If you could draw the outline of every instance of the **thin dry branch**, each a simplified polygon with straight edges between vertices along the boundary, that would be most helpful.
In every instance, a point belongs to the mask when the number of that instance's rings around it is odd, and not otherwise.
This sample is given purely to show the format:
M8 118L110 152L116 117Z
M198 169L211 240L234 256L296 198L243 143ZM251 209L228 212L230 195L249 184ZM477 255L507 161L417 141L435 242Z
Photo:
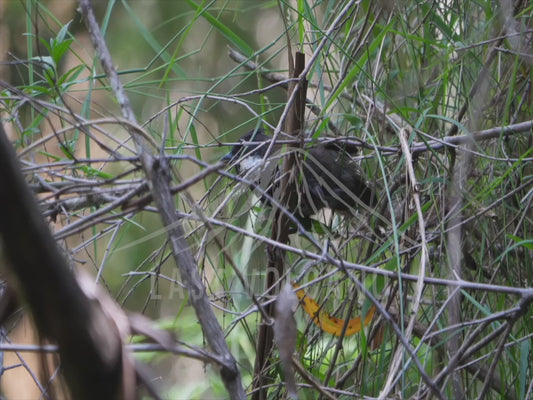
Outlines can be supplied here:
M136 129L132 128L138 125L137 121L121 82L116 71L110 54L95 17L91 2L87 0L79 0L80 8L102 66L109 80L114 94L121 107L123 117L131 122L132 126L128 126L128 130L134 141L146 175L148 180L152 195L167 231L172 252L183 281L188 290L190 295L189 299L195 311L206 338L213 351L224 361L224 365L221 369L221 376L230 397L234 399L244 399L245 395L240 374L236 361L230 351L225 340L224 333L217 320L212 308L189 246L185 239L185 234L180 220L176 212L172 195L170 190L171 170L167 158L154 155L154 151L143 136L139 134L140 128Z
M424 280L426 273L426 267L429 261L426 233L425 232L425 224L420 201L419 189L419 185L416 179L412 157L408 144L408 139L406 129L401 129L399 135L404 157L410 185L412 189L412 195L416 208L418 219L418 225L421 241L421 256L418 279L417 281L415 299L411 304L410 316L409 324L403 333L409 341L414 327L421 300L424 287ZM387 381L380 394L380 398L388 396L392 390L398 373L398 369L403 358L403 349L398 348L390 365ZM439 397L443 396L439 393L433 393Z
M505 126L491 128L484 130L461 135L456 135L459 129L459 125L454 125L455 129L449 135L442 138L437 138L422 132L418 132L429 139L427 142L414 142L410 147L413 155L429 151L441 150L447 148L452 148L469 143L483 141L501 137L506 137L518 134L531 134L533 127L533 121L523 121L525 122L516 123ZM287 88L292 80L281 74L277 73L272 73L266 70L261 69L258 65L234 49L231 49L228 56L235 61L240 63L249 70L258 71L263 78ZM362 99L372 104L382 117L388 120L393 128L398 129L403 126L407 126L400 115L390 113L382 103L363 94ZM385 154L396 154L402 151L400 146L377 147L374 145L360 141L355 141L350 138L346 138L346 142L356 146L372 149L379 149ZM306 104L315 115L320 115L321 111L319 107L307 99ZM343 137L342 133L338 129L331 121L328 121L328 126L333 133L338 137ZM354 101L354 97L344 92L340 96L350 101ZM333 88L326 85L321 86L326 90L333 90ZM315 86L312 82L308 85L312 87ZM326 138L323 140L331 140Z

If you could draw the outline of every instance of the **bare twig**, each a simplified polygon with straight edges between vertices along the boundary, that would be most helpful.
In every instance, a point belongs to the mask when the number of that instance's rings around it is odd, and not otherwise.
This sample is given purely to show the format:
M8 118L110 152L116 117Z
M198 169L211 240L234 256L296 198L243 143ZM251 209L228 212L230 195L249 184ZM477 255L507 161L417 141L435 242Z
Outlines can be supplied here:
M416 288L415 300L411 303L410 318L409 323L406 329L403 333L407 339L409 339L414 327L421 300L424 287L424 280L426 273L426 267L429 260L428 256L427 241L425 230L425 223L420 202L419 189L414 170L412 156L408 144L407 130L401 128L399 136L410 184L412 191L412 195L416 208L418 219L418 225L421 242L421 255L419 273ZM389 373L387 381L380 394L380 398L387 397L390 393L398 373L398 369L403 358L403 349L398 348L389 367Z
M153 197L170 239L170 244L176 264L180 270L182 279L190 294L190 299L208 342L215 353L219 355L224 362L221 372L222 379L231 398L236 399L244 399L245 395L241 380L241 376L236 362L225 341L224 333L220 326L212 309L203 284L189 246L185 239L185 233L176 213L174 203L170 189L171 170L167 159L153 154L153 149L148 144L145 137L138 133L143 129L133 127L139 126L117 73L95 17L90 0L79 0L80 7L89 31L90 36L104 70L122 110L123 117L132 123L127 128L134 141L152 192Z

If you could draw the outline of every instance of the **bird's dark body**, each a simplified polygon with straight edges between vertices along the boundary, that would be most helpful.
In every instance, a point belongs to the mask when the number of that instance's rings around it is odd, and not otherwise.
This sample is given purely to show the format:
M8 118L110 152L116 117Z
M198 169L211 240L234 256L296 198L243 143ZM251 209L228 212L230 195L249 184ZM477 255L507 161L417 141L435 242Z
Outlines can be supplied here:
M303 149L296 166L302 172L296 180L289 186L289 190L294 190L296 195L290 196L293 200L289 202L288 208L304 225L308 226L309 217L324 207L345 213L368 206L373 207L376 203L376 197L373 188L366 181L360 168L351 156L351 152L340 143L330 143L328 144L319 144ZM240 176L249 173L255 185L272 196L279 187L279 157L279 145L274 145L271 152L270 163L274 163L274 168L262 163L272 139L260 129L246 133L240 140L241 144L234 146L232 151L223 159L234 162ZM262 171L258 174L252 173L254 168L258 168Z

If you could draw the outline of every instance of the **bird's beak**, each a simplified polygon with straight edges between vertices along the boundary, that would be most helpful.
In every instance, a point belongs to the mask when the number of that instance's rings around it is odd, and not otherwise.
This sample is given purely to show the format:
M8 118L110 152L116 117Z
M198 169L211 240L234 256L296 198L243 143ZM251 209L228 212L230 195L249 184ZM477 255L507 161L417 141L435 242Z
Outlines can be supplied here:
M220 159L220 161L226 164L230 162L232 160L233 156L234 155L230 152L228 153Z

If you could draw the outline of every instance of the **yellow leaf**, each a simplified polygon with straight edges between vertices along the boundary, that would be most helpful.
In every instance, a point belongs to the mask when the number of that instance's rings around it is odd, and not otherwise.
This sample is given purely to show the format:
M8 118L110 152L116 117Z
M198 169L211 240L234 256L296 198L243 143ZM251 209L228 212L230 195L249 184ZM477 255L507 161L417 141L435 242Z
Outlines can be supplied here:
M345 320L333 317L325 311L323 311L316 301L307 295L303 289L298 289L300 286L293 281L292 286L296 290L296 294L305 312L312 318L313 322L326 332L337 336L341 335ZM375 312L375 307L373 304L366 314L363 322L361 316L350 319L344 336L349 336L357 333L361 331L362 327L367 325L372 319Z

